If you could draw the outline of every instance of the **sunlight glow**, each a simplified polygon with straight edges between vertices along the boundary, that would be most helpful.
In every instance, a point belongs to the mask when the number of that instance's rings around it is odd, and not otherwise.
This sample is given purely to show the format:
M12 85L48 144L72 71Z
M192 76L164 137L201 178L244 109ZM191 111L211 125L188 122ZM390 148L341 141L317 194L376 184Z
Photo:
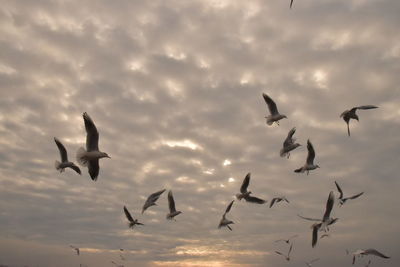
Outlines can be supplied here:
M195 143L188 139L184 139L186 140L176 141L163 141L162 144L173 148L176 147L188 148L193 150L202 149L201 146Z

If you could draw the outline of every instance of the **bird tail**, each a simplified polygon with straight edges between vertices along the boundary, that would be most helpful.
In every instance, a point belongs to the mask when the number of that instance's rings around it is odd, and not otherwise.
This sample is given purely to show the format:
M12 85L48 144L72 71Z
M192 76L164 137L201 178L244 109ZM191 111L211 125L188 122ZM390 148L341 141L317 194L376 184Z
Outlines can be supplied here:
M77 152L76 155L77 162L82 166L87 166L88 163L86 157L85 158L86 150L82 147L80 147Z
M55 162L55 166L56 170L60 171L61 173L63 170L60 166L61 164L62 163L56 160Z

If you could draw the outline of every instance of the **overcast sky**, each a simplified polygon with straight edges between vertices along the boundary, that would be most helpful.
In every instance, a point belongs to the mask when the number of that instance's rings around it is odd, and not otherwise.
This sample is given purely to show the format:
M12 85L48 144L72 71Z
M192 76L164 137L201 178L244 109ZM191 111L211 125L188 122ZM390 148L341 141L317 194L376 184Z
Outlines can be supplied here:
M2 0L0 8L0 264L11 266L69 267L81 264L99 267L112 266L112 261L129 266L305 266L305 261L321 258L314 266L351 266L351 258L344 251L373 247L393 258L386 260L372 257L372 266L400 266L399 198L400 100L400 1L394 0L295 0L291 10L288 0L180 0L24 1ZM82 115L84 111L91 116L100 133L99 147L112 158L100 160L100 173L97 183L91 180L86 168L82 167L82 177L70 169L60 174L53 166L59 155L53 136L64 143L73 162L78 148L85 145L86 135ZM329 192L335 190L335 179L347 195L365 192L360 198L348 202L341 208L335 205L332 215L340 219L331 229L329 237L320 240L316 248L311 247L311 223L295 216L322 217ZM249 171L252 176L249 188L256 196L269 200L274 196L285 195L291 203L280 203L273 207L236 201L227 218L234 220L233 231L216 228L226 207L238 192L243 179ZM175 221L167 221L167 192L160 197L157 205L140 214L141 208L148 195L164 188L173 191L177 208L183 212ZM288 116L279 125L267 126L264 117L267 113L263 92L275 99L281 113ZM351 121L352 137L348 137L345 123L339 116L345 109L364 104L378 105L378 110L357 111L361 121ZM316 163L322 167L307 175L292 172L305 163L307 138L311 140L316 150ZM290 159L279 158L279 150L291 127L297 127L296 138L303 146L292 152ZM290 263L274 251L286 252L288 247L273 240L299 234L295 240ZM145 226L130 230L123 212L124 204ZM75 255L70 245L81 247L81 256ZM120 259L118 248L124 248L125 262ZM363 258L355 266L364 266L369 259Z

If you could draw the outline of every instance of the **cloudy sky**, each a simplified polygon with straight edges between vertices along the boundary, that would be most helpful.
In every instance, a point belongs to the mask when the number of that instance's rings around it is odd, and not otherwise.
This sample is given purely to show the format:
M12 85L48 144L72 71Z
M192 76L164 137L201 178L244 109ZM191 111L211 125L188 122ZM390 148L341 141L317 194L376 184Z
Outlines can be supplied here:
M351 266L351 258L344 251L373 247L393 258L387 260L372 258L373 266L400 266L399 191L398 167L400 112L400 4L398 0L295 0L293 10L289 10L289 1L257 0L180 0L24 1L2 0L0 9L0 264L15 266L69 267L81 264L99 267L112 266L112 261L129 266L305 266L304 261L321 258L316 266ZM93 183L85 167L80 176L70 169L61 174L54 169L54 162L60 156L52 137L58 137L68 149L70 159L75 161L75 153L85 142L86 134L81 114L86 111L92 117L100 133L100 149L108 153L112 159L101 159L99 180ZM311 248L311 223L295 216L322 217L329 192L335 189L334 180L341 185L346 196L365 191L363 196L334 209L333 216L341 218L330 230L330 237L320 240L316 248ZM269 201L275 196L284 195L292 202L269 207L236 201L228 217L234 221L233 230L216 229L222 214L238 190L247 172L253 174L249 189L256 195ZM322 167L306 175L292 172L304 163L307 153L305 145L294 151L289 159L279 158L279 151L287 133L293 127L297 128L296 137L303 146L309 137L317 152L316 163ZM163 188L173 190L177 208L183 212L176 221L166 221L167 193L162 194L157 206L140 215L141 208L148 195ZM267 112L262 92L267 93L277 102L280 112L288 116L280 125L266 126L264 117ZM351 121L352 137L347 137L346 124L338 117L345 109L364 104L376 104L380 109L358 112L361 122ZM275 250L286 252L287 246L273 241L297 234L290 263L275 254ZM146 226L130 230L122 210L124 205ZM81 256L76 256L70 245L81 247ZM118 248L124 248L125 262L120 259ZM356 266L364 266L368 259L362 258Z

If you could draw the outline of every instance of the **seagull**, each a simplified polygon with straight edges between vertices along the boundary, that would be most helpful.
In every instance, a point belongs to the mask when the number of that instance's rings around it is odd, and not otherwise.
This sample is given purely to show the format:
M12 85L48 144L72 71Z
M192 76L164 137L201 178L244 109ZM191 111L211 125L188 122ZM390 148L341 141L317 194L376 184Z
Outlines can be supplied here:
M338 183L335 180L335 184L339 193L340 193L339 200L339 205L341 205L345 204L346 201L350 199L355 199L362 195L365 192L358 193L360 194L352 195L354 196L344 198L343 196L343 192Z
M142 209L142 215L146 209L154 205L156 205L156 203L155 203L159 198L164 191L166 191L166 189L164 189L150 195L147 199Z
M75 250L78 256L80 255L80 249L71 245L70 246L71 248Z
M270 204L270 208L275 204L273 203L278 203L282 201L287 201L285 202L290 203L287 199L287 198L283 196L281 197L276 197L271 200Z
M283 148L280 151L280 155L281 157L285 157L286 156L289 160L290 155L290 151L294 150L295 149L299 146L302 146L298 143L295 143L296 140L293 136L296 130L296 129L294 126L289 132L283 144Z
M334 204L334 196L333 191L331 191L328 197L328 199L326 205L326 209L322 219L316 219L304 217L300 215L297 215L301 218L302 218L306 220L314 221L318 222L312 225L313 232L312 233L312 247L315 247L316 244L318 239L318 231L320 230L329 231L329 230L328 226L333 224L339 219L337 218L331 218L330 215L331 212Z
M245 177L242 183L240 190L241 193L240 194L236 194L236 198L240 201L243 198L248 202L260 204L263 204L267 202L267 201L264 200L250 195L252 193L251 191L247 191L247 189L249 185L251 173L248 173Z
M65 168L69 167L70 168L77 172L77 173L81 175L81 171L80 168L73 163L68 161L68 157L67 152L63 144L55 137L54 136L54 140L59 150L61 159L61 162L60 162L56 160L55 163L55 168L60 171L60 173L65 171Z
M348 136L350 136L350 132L349 125L350 119L354 119L358 121L359 121L359 118L357 114L356 113L357 109L366 110L371 109L375 109L379 107L372 105L365 105L363 106L353 107L353 108L349 110L345 110L340 116L346 123L347 124Z
M289 244L291 239L298 237L298 235L293 235L295 236L292 236L287 239L280 239L273 242L278 242L283 241L287 243L288 244Z
M288 261L290 261L290 253L292 249L293 244L291 244L287 255L285 255L278 251L274 251L278 254L281 255Z
M290 4L290 8L292 8L293 0L291 0Z
M169 210L170 211L167 215L166 218L170 220L174 219L175 221L175 219L173 218L183 212L179 211L176 211L174 198L173 197L173 196L171 189L168 194L168 198Z
M99 158L110 158L107 153L99 151L98 144L99 134L96 127L94 123L87 113L84 111L83 116L85 127L87 133L86 142L86 151L82 146L77 152L77 160L80 165L88 167L88 170L92 180L96 182L99 172Z
M139 222L138 223L138 219L133 219L133 218L130 213L126 207L125 205L123 210L129 222L129 228L133 229L135 225L145 225L143 224Z
M266 116L266 122L268 125L272 125L274 122L279 125L279 120L283 119L288 117L279 113L277 107L275 103L267 94L263 93L263 97L265 101L268 106L269 112L270 112L270 116Z
M307 175L308 175L310 170L313 170L317 168L320 168L319 165L315 165L314 162L315 155L315 151L311 142L309 141L311 140L307 140L307 144L308 154L305 165L302 167L295 170L293 171L297 173L302 173L306 171Z
M222 217L218 226L219 229L224 226L226 226L231 232L232 230L232 228L228 225L230 224L234 224L234 222L230 220L227 220L226 218L226 214L230 211L232 206L234 202L234 200L233 199L227 207L225 212Z
M391 257L386 256L380 252L375 249L369 248L371 249L366 249L364 250L360 249L352 253L353 257L353 259L352 264L354 265L356 257L356 256L358 257L366 255L372 255L387 259Z
M317 258L312 260L308 262L306 262L306 265L309 267L310 267L313 265L311 264L319 260L319 258Z

